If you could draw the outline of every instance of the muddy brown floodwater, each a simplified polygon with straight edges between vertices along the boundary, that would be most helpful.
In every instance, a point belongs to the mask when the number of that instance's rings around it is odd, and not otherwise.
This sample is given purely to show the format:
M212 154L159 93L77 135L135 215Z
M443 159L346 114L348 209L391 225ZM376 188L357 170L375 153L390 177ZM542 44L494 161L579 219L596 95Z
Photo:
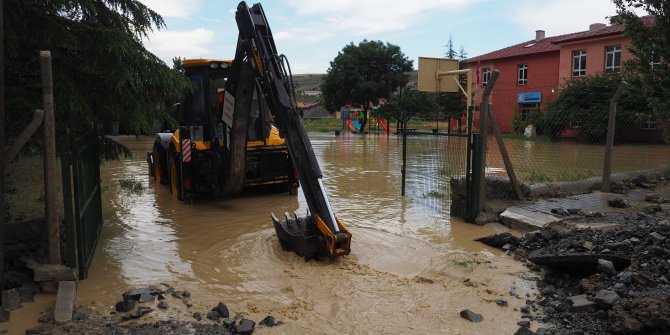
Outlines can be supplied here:
M232 199L201 200L186 205L173 197L166 186L156 185L148 176L144 153L151 148L153 138L118 137L134 151L134 159L105 163L103 167L103 197L105 222L88 278L79 283L77 304L92 305L105 314L110 312L122 293L130 288L163 282L191 293L191 311L207 311L219 301L225 301L233 313L242 312L257 321L269 314L287 323L279 327L258 329L258 334L511 334L518 328L519 306L525 303L525 294L534 291L534 283L528 279L525 267L507 256L472 239L505 229L499 226L478 227L448 217L448 206L437 208L400 195L401 141L396 136L311 133L312 143L324 174L324 181L335 213L349 228L353 235L351 254L332 262L306 262L295 254L282 251L275 236L269 213L297 212L304 213L307 207L302 195L274 194L251 195ZM459 317L459 311L467 308L483 315L484 322L472 323ZM137 193L119 187L119 180L132 179L142 184L145 189ZM509 307L496 306L495 299L508 299ZM162 318L157 312L142 318L151 321ZM468 277L477 287L466 286L461 282ZM185 314L175 313L174 318L189 319ZM513 288L521 298L509 296Z

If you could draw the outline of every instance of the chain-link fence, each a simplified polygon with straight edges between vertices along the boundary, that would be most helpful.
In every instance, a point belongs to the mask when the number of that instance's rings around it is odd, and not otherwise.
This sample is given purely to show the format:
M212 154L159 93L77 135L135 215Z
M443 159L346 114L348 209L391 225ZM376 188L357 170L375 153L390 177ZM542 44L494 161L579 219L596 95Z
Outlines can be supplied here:
M454 176L466 176L467 137L457 135L453 136L442 134L412 134L406 136L406 172L405 195L412 200L443 212L449 214L451 200L450 179Z
M669 121L665 114L648 105L645 98L631 86L606 76L598 76L585 80L577 80L565 86L558 100L552 103L544 110L525 110L520 113L515 113L512 122L514 133L505 136L504 141L519 182L529 185L550 182L565 182L603 176L608 146L611 142L611 158L609 166L612 173L629 172L666 168L670 168ZM499 149L494 137L489 135L487 155L487 175L507 176ZM608 136L608 129L613 126L614 132Z

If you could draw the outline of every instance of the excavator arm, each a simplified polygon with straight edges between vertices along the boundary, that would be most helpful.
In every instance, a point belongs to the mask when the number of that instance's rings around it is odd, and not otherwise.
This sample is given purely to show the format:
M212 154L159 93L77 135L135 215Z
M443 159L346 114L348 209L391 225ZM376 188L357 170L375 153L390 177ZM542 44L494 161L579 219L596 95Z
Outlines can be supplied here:
M267 103L281 135L285 138L290 155L296 168L309 211L306 217L291 216L286 213L284 220L279 220L275 215L271 214L280 243L285 250L291 250L308 259L333 258L350 253L351 235L334 214L322 181L322 173L303 123L295 107L295 102L290 95L291 79L284 56L278 54L263 8L259 3L250 7L243 1L237 6L236 19L239 31L238 44L227 91L235 95L235 119L243 123L246 118L244 112L248 113L246 106L249 87L258 86ZM246 124L234 125L231 134L231 151L243 155L243 150L235 150L235 147L246 143ZM232 161L244 161L244 159L232 159Z

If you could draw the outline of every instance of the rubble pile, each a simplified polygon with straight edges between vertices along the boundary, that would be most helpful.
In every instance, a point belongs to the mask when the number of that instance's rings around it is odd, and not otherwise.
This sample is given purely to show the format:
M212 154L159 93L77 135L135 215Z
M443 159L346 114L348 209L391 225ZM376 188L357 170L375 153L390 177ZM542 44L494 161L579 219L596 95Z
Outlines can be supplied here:
M544 228L538 231L529 233L519 240L505 246L518 257L527 259L536 270L542 270L544 275L538 286L540 293L539 299L529 301L535 309L531 317L547 325L546 334L670 334L670 212L657 205L652 205L637 213L624 213L616 226L600 229L568 229Z

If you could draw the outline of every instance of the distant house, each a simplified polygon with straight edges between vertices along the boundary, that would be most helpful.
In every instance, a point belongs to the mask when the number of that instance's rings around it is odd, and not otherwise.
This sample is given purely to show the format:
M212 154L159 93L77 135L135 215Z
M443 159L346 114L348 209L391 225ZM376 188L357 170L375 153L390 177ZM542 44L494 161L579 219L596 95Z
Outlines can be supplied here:
M562 83L572 78L604 72L620 72L625 61L633 57L626 47L630 44L630 38L622 35L623 25L590 24L589 30L545 38L545 31L537 30L534 39L465 60L463 67L473 69L472 91L475 97L473 102L476 107L480 105L483 91L491 78L492 71L497 68L501 73L489 99L502 132L512 132L512 120L515 110L524 120L528 114L538 112L546 108L548 102L557 98ZM653 24L653 16L643 18L644 24ZM475 125L479 121L476 115Z

